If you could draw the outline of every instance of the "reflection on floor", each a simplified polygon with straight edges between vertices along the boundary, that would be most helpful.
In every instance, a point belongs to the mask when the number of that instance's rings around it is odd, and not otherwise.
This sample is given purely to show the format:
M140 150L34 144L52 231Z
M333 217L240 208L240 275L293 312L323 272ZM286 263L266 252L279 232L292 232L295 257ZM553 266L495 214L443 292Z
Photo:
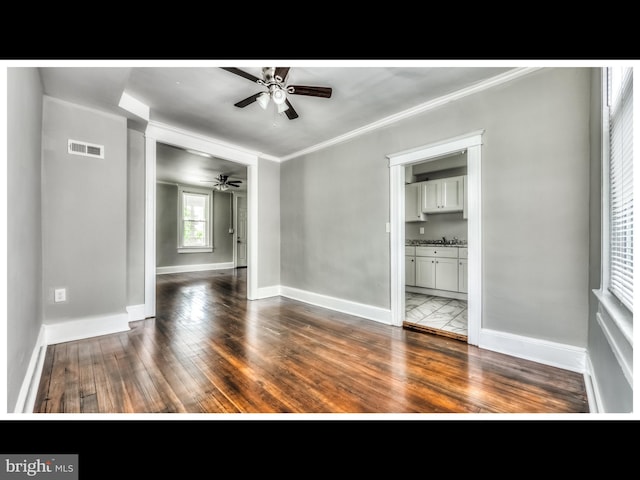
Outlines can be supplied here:
M467 337L467 301L416 293L405 292L405 318L404 327L423 330L448 336L466 341Z

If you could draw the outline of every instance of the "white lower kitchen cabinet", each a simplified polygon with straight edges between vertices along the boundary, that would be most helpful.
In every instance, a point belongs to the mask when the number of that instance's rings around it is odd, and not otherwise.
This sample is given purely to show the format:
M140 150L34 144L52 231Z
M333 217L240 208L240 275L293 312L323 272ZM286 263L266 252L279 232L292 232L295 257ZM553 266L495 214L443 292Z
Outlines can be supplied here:
M435 288L436 280L435 261L435 257L425 257L417 256L415 259L415 285L419 287L428 288Z
M453 258L423 257L415 257L415 286L443 290L454 291L458 291L458 270L457 259Z
M435 288L440 290L457 291L459 282L458 275L458 260L454 258L436 258L435 267Z
M468 259L459 259L458 272L458 291L462 293L468 293Z
M416 261L415 263L416 257L414 256L405 256L405 284L408 286L416 286Z

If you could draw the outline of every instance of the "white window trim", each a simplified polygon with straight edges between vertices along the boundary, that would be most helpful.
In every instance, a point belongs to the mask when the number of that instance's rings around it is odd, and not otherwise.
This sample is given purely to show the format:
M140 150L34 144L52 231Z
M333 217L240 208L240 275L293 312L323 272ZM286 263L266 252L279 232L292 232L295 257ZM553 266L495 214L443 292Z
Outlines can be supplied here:
M179 254L190 253L209 253L213 252L213 238L212 234L213 214L213 190L209 189L195 187L184 185L178 185L178 191L177 228L178 232L177 239L177 251ZM192 193L206 195L208 196L207 214L208 218L208 227L206 232L207 238L207 245L203 247L191 247L182 245L183 237L183 193Z
M610 275L610 188L609 181L610 167L609 122L610 114L607 102L607 70L604 66L601 70L602 106L601 136L602 142L602 165L601 226L602 234L601 249L601 284L599 289L593 290L601 306L605 309L609 316L630 343L633 344L633 313L615 296L609 291Z

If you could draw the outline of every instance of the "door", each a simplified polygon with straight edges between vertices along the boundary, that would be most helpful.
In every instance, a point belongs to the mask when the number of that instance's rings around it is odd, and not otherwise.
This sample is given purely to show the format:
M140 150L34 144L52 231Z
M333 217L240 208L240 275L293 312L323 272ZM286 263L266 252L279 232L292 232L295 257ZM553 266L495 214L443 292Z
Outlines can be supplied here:
M440 185L440 209L446 211L462 211L463 207L463 194L462 196L463 181L462 177L454 177L450 178L442 179Z
M405 277L406 279L405 284L408 286L416 286L416 275L415 256L405 256Z
M458 260L455 258L436 258L435 275L435 288L443 290L454 291L458 291Z
M236 267L247 267L247 209L245 203L240 201L243 197L238 197L237 220L237 250Z

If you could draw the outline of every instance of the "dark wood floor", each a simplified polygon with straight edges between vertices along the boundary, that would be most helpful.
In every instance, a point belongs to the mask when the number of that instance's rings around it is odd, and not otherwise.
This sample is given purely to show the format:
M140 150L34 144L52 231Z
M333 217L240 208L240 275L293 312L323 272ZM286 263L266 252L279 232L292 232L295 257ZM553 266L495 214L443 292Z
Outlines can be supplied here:
M279 297L255 301L246 301L246 269L157 276L157 317L131 323L131 331L48 346L34 413L155 413L164 412L219 413L588 413L588 405L583 375L477 348L453 339L382 324Z

